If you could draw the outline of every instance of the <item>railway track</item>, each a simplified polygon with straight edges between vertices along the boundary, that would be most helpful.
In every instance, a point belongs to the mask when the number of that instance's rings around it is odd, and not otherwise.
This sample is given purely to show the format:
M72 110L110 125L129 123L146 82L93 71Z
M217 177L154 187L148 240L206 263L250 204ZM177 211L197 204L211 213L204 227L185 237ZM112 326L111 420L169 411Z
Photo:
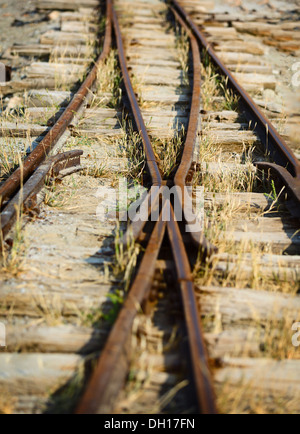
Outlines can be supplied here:
M299 412L299 355L291 343L291 327L299 318L299 235L299 163L293 151L279 135L251 97L240 85L212 49L211 43L187 13L192 11L197 20L197 7L192 1L137 3L107 2L105 37L101 54L85 81L74 92L30 90L28 102L37 107L16 113L24 120L2 123L3 136L32 138L34 129L42 134L35 149L1 186L3 250L2 321L7 327L7 347L1 356L1 380L3 391L0 401L2 412L62 412L74 410L78 413L221 412ZM20 54L41 52L60 57L55 63L33 64L29 68L56 90L58 72L72 64L71 84L76 83L83 66L91 62L91 35L96 40L96 21L91 10L58 13L62 29L43 36L44 47L17 47ZM110 195L120 174L145 185L150 191L143 201L157 212L157 221L142 221L130 224L124 237L115 228L114 218L99 223L95 214L101 194L95 194L98 188ZM194 201L189 186L204 187L206 220L204 228L192 212ZM40 2L39 8L78 9L80 5L67 2ZM27 110L29 117L43 119L41 129L24 123ZM3 93L32 86L27 83L7 83ZM26 225L26 236L22 234L23 206L33 220ZM203 2L199 13L203 22L209 15L209 2ZM175 188L175 198L163 200L161 196L168 188ZM29 246L26 260L19 264L25 237ZM45 130L45 119L49 119L48 105L51 99L51 129ZM178 210L183 211L184 222L176 221ZM59 86L66 86L65 79L59 75ZM123 87L123 105L119 94L120 82ZM117 42L113 52L112 34ZM36 216L40 206L42 218ZM58 41L65 41L63 50ZM82 35L83 27L89 36ZM14 221L17 229L11 232Z

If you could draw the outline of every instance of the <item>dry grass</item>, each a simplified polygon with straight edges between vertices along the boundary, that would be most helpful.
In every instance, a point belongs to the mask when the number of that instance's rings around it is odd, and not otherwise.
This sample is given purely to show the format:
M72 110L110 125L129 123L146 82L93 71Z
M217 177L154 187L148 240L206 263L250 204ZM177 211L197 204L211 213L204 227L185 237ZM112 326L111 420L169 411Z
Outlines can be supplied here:
M273 320L268 321L264 329L264 335L263 344L261 347L263 357L270 358L278 360L291 359L300 360L300 355L299 348L294 347L291 343L292 327L294 323L294 319L289 317L289 313L287 311L285 317L286 318L278 323L277 321Z
M95 164L84 169L81 173L84 176L89 176L95 178L103 178L108 176L108 171L107 166L103 163L96 161Z
M123 131L125 132L124 136L120 139L118 143L119 151L119 157L126 158L128 159L128 171L126 174L127 178L131 179L140 184L144 183L143 182L144 171L146 166L146 159L140 136L133 128L131 121L124 119L123 124Z
M5 274L16 275L20 272L23 266L26 250L26 246L24 233L23 228L23 205L21 201L23 194L23 185L21 182L19 199L19 203L15 205L16 215L16 221L14 226L11 232L10 245L6 243L3 237L2 230L0 230L0 244L1 252L0 271ZM22 177L22 170L23 166L20 156L18 162L21 169L21 179Z
M181 70L183 75L183 84L187 86L189 85L189 59L190 47L189 38L185 32L180 28L176 28L176 47L178 55L178 59L180 63Z
M197 281L199 285L212 286L219 285L223 287L244 288L250 288L256 290L263 290L273 292L277 292L289 294L296 294L299 289L300 281L300 272L295 270L294 276L290 278L290 275L284 276L285 268L271 264L268 266L260 264L258 258L263 254L259 247L249 243L244 243L239 250L239 255L235 257L235 260L220 263L219 258L214 258L210 263L198 270ZM226 247L230 250L236 250L236 244L232 244L228 243ZM244 259L247 254L251 258L247 263Z
M19 161L24 159L26 154L25 149L20 149L20 148L13 139L9 138L3 138L6 143L1 147L0 152L0 182L4 182L19 165Z
M254 389L252 383L245 380L235 385L228 383L224 383L218 386L216 391L218 396L217 403L220 413L227 414L298 414L297 405L299 401L299 396L292 399L285 397L284 398L272 395L267 391L265 392L261 389Z
M178 165L182 151L184 142L185 132L184 126L181 131L176 133L174 138L170 139L166 139L152 138L153 145L161 172L164 178L167 180L174 171Z
M2 253L0 271L2 273L14 276L17 276L22 270L24 265L27 248L25 241L25 237L22 225L22 221L20 218L17 222L13 231L12 246L11 248L7 247L2 240L1 243L1 249Z
M117 108L120 104L122 96L122 91L120 86L122 78L120 70L118 66L117 57L116 51L112 50L109 55L107 59L99 69L98 76L97 84L95 93L95 97L91 104L91 108L104 107ZM101 103L97 98L98 95L103 96L104 94L108 96L108 101Z
M43 322L50 327L58 326L64 323L64 313L66 309L70 309L70 306L63 302L59 294L53 294L52 296L46 295L40 294L42 293L36 294L32 294L33 305L35 306L39 316ZM76 311L75 307L72 306L74 312Z
M215 68L212 64L208 59L206 53L204 53L205 62L202 66L202 90L203 106L204 110L208 111L229 110L236 111L238 107L239 98L227 87L228 80L224 78L217 72Z
M214 98L219 97L220 93L219 85L218 80L218 75L215 71L211 63L209 63L206 68L202 66L202 96L203 106L204 110L208 111L213 110L218 110L219 108L215 102Z
M78 181L76 176L72 176L61 183L53 183L45 187L45 191L44 202L45 205L51 208L63 208L70 204L72 200L78 193Z
M113 272L116 277L122 281L122 285L126 293L130 286L132 279L133 274L136 268L139 254L140 254L141 248L135 241L132 236L125 247L122 241L124 233L118 225L116 229L115 244L115 258L113 266Z

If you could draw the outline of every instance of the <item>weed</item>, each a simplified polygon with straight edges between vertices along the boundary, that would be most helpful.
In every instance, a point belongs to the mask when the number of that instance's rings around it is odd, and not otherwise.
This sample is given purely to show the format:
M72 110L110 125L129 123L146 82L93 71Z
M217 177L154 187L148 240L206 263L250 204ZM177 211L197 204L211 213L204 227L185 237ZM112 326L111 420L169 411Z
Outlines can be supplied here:
M179 133L177 132L174 138L170 140L164 139L153 138L153 144L154 148L160 168L161 172L165 178L169 178L172 173L178 165L182 151L184 141L185 133L185 129L183 126Z
M120 151L119 156L124 158L124 156L128 159L129 165L127 176L128 177L138 182L142 183L144 171L146 164L146 159L144 151L141 141L140 134L134 131L132 124L129 120L125 119L123 121L123 130L126 132L119 142L119 147Z
M13 138L4 137L2 140L4 142L0 148L0 182L2 182L11 175L12 172L19 166L19 162L23 160L26 154L25 147L22 149L20 145L18 144L18 140Z
M222 95L224 96L224 100L223 109L226 110L232 111L236 111L238 110L239 102L239 98L228 86L228 78L225 79L224 78L220 84L220 87L222 91Z
M211 110L224 110L237 111L239 104L239 97L229 88L228 83L228 78L225 78L219 74L219 73L209 60L207 60L202 65L202 95L204 110L208 111ZM207 56L204 57L208 59Z
M17 219L14 227L11 245L13 246L11 248L7 248L3 239L2 235L2 231L0 231L0 238L2 257L2 264L1 271L5 273L13 275L17 275L21 271L23 267L26 248L24 233L23 228L23 217L20 211L21 208L17 207L16 213L17 215Z
M96 96L91 104L91 108L102 106L106 107L115 108L119 106L122 98L121 81L122 81L121 72L118 66L116 51L112 50L105 62L102 64L98 74L97 87L95 95L100 94L102 95L105 94L109 95L108 100L103 103L97 100Z
M52 208L62 208L68 204L76 194L77 185L74 176L68 179L67 183L63 184L58 184L54 183L50 185L46 186L46 192L44 198L44 204Z
M178 55L178 59L180 63L181 70L183 74L183 84L187 86L189 85L189 55L190 49L189 38L185 32L180 28L176 28L176 47Z
M115 276L122 277L125 293L129 289L133 274L137 264L137 260L140 252L140 246L137 245L134 240L133 237L129 238L126 248L123 243L123 233L121 229L117 225L115 240L115 256L114 269L113 269Z
M116 320L119 313L120 309L124 302L124 292L121 290L117 290L116 292L108 294L108 298L111 302L112 306L108 313L107 314L103 314L103 319L110 325L112 325L115 321Z

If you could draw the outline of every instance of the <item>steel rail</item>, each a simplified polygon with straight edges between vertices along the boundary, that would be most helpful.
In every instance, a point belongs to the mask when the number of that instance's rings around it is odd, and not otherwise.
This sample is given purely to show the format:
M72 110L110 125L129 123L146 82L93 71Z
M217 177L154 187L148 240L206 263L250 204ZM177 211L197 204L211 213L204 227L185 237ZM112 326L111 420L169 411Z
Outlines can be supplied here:
M173 209L171 207L171 218L167 225L168 233L174 259L176 266L178 279L180 287L190 349L191 359L196 387L195 387L201 412L205 414L217 414L217 410L215 402L215 395L210 371L208 367L208 357L201 325L200 320L200 314L197 303L191 269L186 250L178 224L175 218ZM193 33L182 19L175 9L170 8L176 19L187 34L190 40L193 60L193 89L188 128L182 158L174 178L174 184L180 188L183 193L185 193L186 187L186 180L193 161L193 157L198 133L201 103L201 58L198 43ZM204 248L208 251L213 250L201 232L201 229L198 229L199 240ZM187 208L192 206L192 204L187 204L187 194L181 194L182 208L186 214ZM198 225L193 222L194 226L194 231ZM192 202L190 197L188 201Z
M224 76L228 78L228 85L240 98L239 103L245 114L253 129L260 138L265 147L265 151L270 154L276 165L272 165L272 171L284 184L294 200L296 200L298 207L300 206L300 164L294 153L279 134L271 123L262 112L254 101L250 96L238 82L233 75L216 54L211 45L207 40L203 33L184 9L176 0L170 0L170 2L183 19L190 27L201 46L204 48L211 59ZM268 165L260 162L256 165L262 170L269 170ZM285 170L285 176L282 175Z
M193 59L193 84L192 101L190 111L188 128L184 148L184 153L174 178L174 184L182 188L185 186L188 173L192 165L195 146L197 138L199 125L201 104L201 59L199 47L196 39L184 21L173 7L170 8L176 19L187 34L191 42L191 46Z
M204 255L209 255L217 250L206 239L197 217L193 212L192 198L188 193L186 186L186 180L193 161L194 151L198 134L200 120L201 98L201 57L199 47L196 39L193 33L185 22L174 8L170 6L171 11L180 25L185 31L189 37L191 44L193 63L193 90L188 127L182 158L174 178L174 184L180 188L181 192L179 199L185 218L188 223L189 228L192 228L189 233L194 243L200 245L203 251Z
M152 233L136 277L110 335L90 381L76 410L76 414L107 413L113 411L113 406L119 392L124 385L129 365L128 357L130 352L130 335L134 319L150 290L158 256L160 252L167 226L169 237L169 241L177 272L178 283L180 288L190 347L190 355L199 409L200 413L211 414L216 414L215 398L200 320L200 314L196 301L191 269L181 233L170 202L166 201ZM116 12L113 8L112 15L120 63L126 91L130 101L133 115L142 138L148 166L152 179L153 184L159 188L153 198L149 193L145 200L157 207L163 181L154 154L152 146L131 82L128 72L121 33ZM200 110L200 53L196 41L191 42L193 52L194 74L194 94L192 100L191 111L187 136L177 178L178 186L184 187L187 174L191 166L193 153L197 135ZM145 222L132 227L140 235ZM170 212L170 221L164 222L167 208Z
M201 324L200 321L200 313L197 305L198 303L195 296L195 289L188 257L187 253L177 221L171 208L172 217L167 223L169 238L176 267L181 294L186 324L193 371L193 377L196 384L195 388L201 413L204 414L217 414L217 410L215 400L215 396L211 374L208 366L208 357Z
M119 59L123 78L128 98L129 98L130 104L138 131L141 136L143 143L148 167L151 177L153 185L162 185L162 178L155 156L154 152L145 124L135 93L133 89L127 66L126 58L120 29L117 17L116 12L113 7L112 16L118 50Z
M112 24L111 20L112 0L107 0L106 13L107 13L105 35L103 49L94 66L74 96L72 100L56 123L38 145L23 162L22 167L17 169L5 182L0 188L0 201L2 207L4 202L12 198L13 194L20 188L50 153L73 121L76 115L83 105L88 94L96 81L99 68L108 55L111 47L112 39Z

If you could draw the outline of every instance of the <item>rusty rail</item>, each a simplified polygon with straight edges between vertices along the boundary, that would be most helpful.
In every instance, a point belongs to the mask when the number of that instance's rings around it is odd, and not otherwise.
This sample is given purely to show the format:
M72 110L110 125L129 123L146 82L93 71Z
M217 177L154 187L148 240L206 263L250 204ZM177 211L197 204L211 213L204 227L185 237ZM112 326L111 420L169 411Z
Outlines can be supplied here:
M39 144L30 154L23 163L22 168L18 168L6 181L0 188L0 200L1 206L15 194L22 184L24 184L27 180L37 168L46 158L66 131L83 105L89 92L93 86L97 78L98 71L102 63L109 53L111 45L112 30L111 15L111 9L112 7L111 0L107 0L107 15L106 26L103 50L96 62L94 66L68 106L55 124Z
M120 64L123 78L126 89L127 95L129 99L131 108L136 125L137 129L140 134L142 139L146 157L149 170L152 180L152 184L160 186L162 185L162 177L157 163L152 145L149 137L147 131L145 124L135 93L133 89L128 70L127 65L125 53L124 51L122 37L116 13L114 7L112 11L113 24L115 32L118 51Z
M151 288L152 280L155 270L155 266L165 234L166 222L162 222L162 213L153 231L137 275L110 335L92 377L76 411L77 414L111 413L116 400L129 372L130 354L130 335L134 319L141 308L142 303L146 299Z
M136 277L126 299L93 374L82 398L76 410L76 414L105 413L112 412L115 401L125 382L129 366L130 344L130 335L134 318L147 298L151 285L155 269L155 265L167 230L169 241L169 247L172 252L177 272L177 280L181 293L183 309L189 341L190 357L193 371L194 385L198 401L198 409L200 413L213 414L217 413L215 399L200 319L200 314L197 305L191 269L182 235L175 217L172 205L168 201L161 210L159 220L155 225ZM174 10L175 16L187 32L190 38L193 56L194 74L193 94L188 129L181 163L174 179L174 184L184 190L186 178L192 164L192 158L197 136L200 108L200 54L196 39ZM126 90L131 106L133 116L138 130L141 136L147 161L148 168L151 175L153 185L160 187L164 185L154 153L130 79L127 67L121 33L116 12L113 8L112 15L120 63ZM140 235L146 222L142 222L132 228L136 238ZM152 200L152 206L159 206L160 188ZM165 209L170 206L170 221L164 222L163 215ZM208 244L202 234L198 241L207 249ZM150 194L144 200L151 201ZM181 201L182 208L186 205Z
M40 165L34 173L20 190L7 205L1 213L0 220L1 220L2 240L6 237L18 217L18 214L21 215L24 209L30 210L37 205L36 197L38 193L44 186L46 178L51 174L54 178L59 176L63 171L72 168L72 173L81 169L80 162L80 157L84 152L80 150L76 150L58 154L48 158L45 162Z
M294 153L280 135L269 120L265 116L251 97L237 81L233 75L217 55L203 33L184 9L177 0L170 0L170 2L181 17L189 26L200 45L206 52L214 64L218 69L228 80L228 85L239 97L239 103L241 108L244 112L253 130L257 134L264 146L266 153L269 153L274 162L272 164L261 162L255 163L258 169L270 172L285 186L289 195L294 202L295 206L292 212L295 216L300 217L300 163Z

